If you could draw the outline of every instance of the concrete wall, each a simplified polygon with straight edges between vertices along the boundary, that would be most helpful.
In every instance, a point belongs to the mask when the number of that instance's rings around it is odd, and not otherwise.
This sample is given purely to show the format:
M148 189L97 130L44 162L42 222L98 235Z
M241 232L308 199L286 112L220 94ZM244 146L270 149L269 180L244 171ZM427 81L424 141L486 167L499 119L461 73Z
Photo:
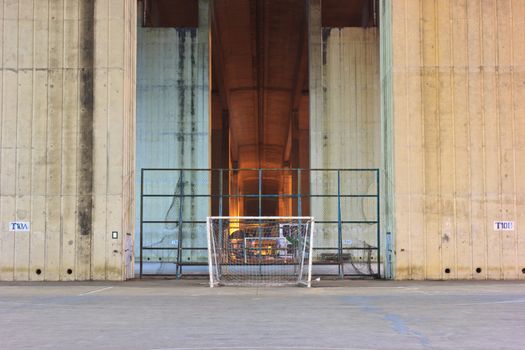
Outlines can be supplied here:
M311 154L312 168L379 168L380 153L379 120L379 37L377 28L323 28L322 76L323 98L323 114L311 118L311 134L312 138Z
M524 0L397 0L382 2L381 75L382 158L387 216L395 219L395 234L396 279L521 279L525 278L525 181L525 142L521 136L525 131L525 42L521 39L525 31ZM0 0L0 276L0 280L47 280L122 279L133 274L125 257L126 239L131 239L134 225L134 142L136 2L132 0ZM346 123L365 130L369 119L356 119L364 114L345 113L353 104L348 73L351 66L341 53L348 36L344 30L331 32L327 39L326 64L323 65L323 39L320 24L320 0L310 0L310 110L313 152L323 147L325 130L335 135ZM348 151L359 149L361 134L354 135L349 127L349 134L325 139L331 153L312 153L311 167L359 167L378 161L376 133L368 147L374 147L373 158L349 159ZM514 220L514 231L493 231L494 220ZM10 222L29 222L30 231L10 231ZM209 107L203 91L200 115ZM118 232L118 238L111 239L112 230Z
M393 95L395 193L396 279L525 279L525 140L525 40L525 1L521 0L422 0L416 1L397 0L388 2L392 9ZM494 231L494 220L510 220L515 222L514 231Z
M311 45L316 45L316 40L321 42L313 49L318 50L315 56L311 56L311 99L318 107L310 115L310 168L348 169L379 168L381 141L379 103L379 34L377 28L319 28L317 32L310 34ZM375 194L377 190L375 172L340 172L341 194ZM376 221L376 200L357 198L342 198L341 203L342 220ZM353 242L345 247L354 247L377 246L376 231L377 226L368 224L343 224L343 241ZM311 172L311 194L318 195L337 195L337 172ZM311 198L311 213L317 221L337 220L337 198ZM337 225L324 224L318 225L317 246L337 246Z
M137 158L136 166L139 172L143 168L209 168L209 136L210 124L209 97L209 45L208 0L200 0L199 5L199 28L141 28L142 19L140 14L138 20L137 53L137 136L136 140ZM182 174L178 171L162 172L146 172L144 180L144 193L169 195L162 198L149 198L144 201L144 220L163 221L177 221L180 215L185 221L202 221L209 215L210 205L208 197L185 198L182 202L180 197L168 196L172 194L199 195L210 193L209 172L197 172L187 171ZM179 241L179 225L173 223L163 224L144 224L144 247L166 247L177 248ZM206 234L205 225L185 224L183 229L183 247L206 247ZM177 260L174 251L151 251L145 251L144 261L167 262ZM205 260L208 253L195 251L184 255L184 261ZM135 178L136 186L137 203L140 203L140 174ZM137 212L136 230L138 243L140 208ZM136 256L139 257L139 244L135 246Z
M124 253L126 233L133 233L133 210L134 64L135 0L50 0L1 0L0 5L0 65L1 145L0 164L0 280L49 280L122 279L126 276ZM8 224L14 221L29 222L30 232L11 232ZM118 231L118 238L111 239L112 231Z

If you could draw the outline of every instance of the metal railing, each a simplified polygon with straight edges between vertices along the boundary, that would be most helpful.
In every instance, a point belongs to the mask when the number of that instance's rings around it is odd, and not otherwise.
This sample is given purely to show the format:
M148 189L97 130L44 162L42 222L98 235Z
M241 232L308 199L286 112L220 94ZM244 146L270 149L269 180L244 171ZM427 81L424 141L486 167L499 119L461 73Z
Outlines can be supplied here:
M264 216L269 203L272 209L282 205L286 211L282 216L314 216L318 232L324 232L325 240L317 239L318 245L314 245L314 266L337 266L337 271L319 269L315 275L359 276L380 278L382 270L380 239L380 169L196 169L174 168L142 168L141 173L140 198L140 239L139 274L141 278L146 275L174 275L179 279L183 274L183 266L208 266L204 256L207 251L205 240L206 234L205 228L206 217L210 215L223 216L238 214L234 207L240 203L257 201L257 212L251 215ZM146 273L144 263L175 264L175 273ZM267 190L266 182L284 178L288 180L287 188L281 188L276 192ZM257 182L257 190L251 192L235 181L242 177ZM162 235L159 225L170 226L169 234ZM373 211L372 218L355 213ZM356 235L360 238L357 243L351 238ZM332 237L334 230L337 237Z

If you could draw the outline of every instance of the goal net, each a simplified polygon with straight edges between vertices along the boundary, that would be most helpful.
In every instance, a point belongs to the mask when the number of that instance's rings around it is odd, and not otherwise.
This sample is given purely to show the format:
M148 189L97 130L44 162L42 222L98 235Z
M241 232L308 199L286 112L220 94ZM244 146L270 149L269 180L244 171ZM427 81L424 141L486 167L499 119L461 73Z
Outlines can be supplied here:
M302 285L307 287L311 286L312 255L312 247L314 227L314 221L312 217L207 217L207 223L210 287L221 285L254 286Z

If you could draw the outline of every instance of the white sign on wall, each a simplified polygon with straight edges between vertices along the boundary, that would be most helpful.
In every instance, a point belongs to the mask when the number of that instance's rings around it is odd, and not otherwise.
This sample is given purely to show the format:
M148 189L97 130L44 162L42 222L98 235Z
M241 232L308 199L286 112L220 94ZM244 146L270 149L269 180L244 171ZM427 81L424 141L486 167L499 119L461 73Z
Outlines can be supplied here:
M28 222L10 222L9 225L9 231L19 231L26 232L30 231L30 223Z
M513 231L514 229L514 221L494 221L494 230L497 231Z

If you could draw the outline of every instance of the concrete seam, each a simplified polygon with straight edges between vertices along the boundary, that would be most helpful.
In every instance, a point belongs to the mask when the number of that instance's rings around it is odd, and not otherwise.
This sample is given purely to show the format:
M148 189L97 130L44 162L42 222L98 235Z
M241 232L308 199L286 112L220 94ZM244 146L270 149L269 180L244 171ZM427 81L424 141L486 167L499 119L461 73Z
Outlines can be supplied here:
M484 219L485 225L483 225L484 238L485 246L485 271L486 279L490 278L488 268L489 267L488 254L489 247L488 246L488 234L486 226L487 216L486 196L487 192L486 177L486 154L485 123L485 115L484 106L481 106L482 136L482 156L483 160L482 165L483 190L482 194L484 198L483 202L484 214ZM482 0L479 0L479 21L480 43L480 65L482 66L484 62L483 57L483 31ZM484 97L485 93L484 88L485 87L484 76L482 73L480 76L481 89L480 93L481 97L481 101L484 101Z
M434 77L434 82L437 86L435 90L436 104L436 110L434 117L437 122L437 150L438 154L437 161L437 202L438 222L436 235L438 236L439 258L439 278L443 280L443 210L442 205L443 201L442 184L442 178L441 173L442 169L441 160L441 156L443 152L443 148L441 142L441 107L440 103L441 101L440 90L441 88L439 79L441 67L439 60L439 11L437 0L434 0L434 42L436 43L436 47L434 51L435 68Z
M512 7L512 1L509 1L510 26L511 30L510 41L510 53L511 71L510 100L512 111L512 134L513 156L513 182L514 192L513 205L514 213L513 217L517 219L518 212L517 205L518 198L517 197L517 191L518 189L516 177L516 119L516 115L514 105L515 101L514 100L514 49L513 33L514 27L514 19ZM516 278L519 279L519 250L518 246L519 242L518 235L518 225L516 225L514 229L515 260L516 266L515 273L516 271ZM519 220L515 220L517 224Z
M458 276L458 261L457 256L458 250L457 209L457 175L456 156L457 158L456 149L456 115L455 108L456 104L455 97L455 75L454 68L455 64L454 59L454 36L452 35L453 25L449 32L450 46L449 48L450 52L450 59L451 65L450 69L451 91L451 100L452 122L452 151L453 153L452 158L454 159L453 166L454 171L453 172L453 208L454 252L454 275L457 280ZM454 23L454 14L452 10L453 6L452 7L449 2L449 23Z
M411 213L412 203L412 185L411 176L412 172L410 171L411 167L411 153L409 149L407 149L407 166L409 170L408 173L408 207L409 209L407 214L408 218L408 230L407 234L408 238L408 277L411 278L413 273L412 268L412 217ZM404 59L405 73L407 76L408 68L408 42L407 37L408 27L408 23L406 19L408 14L408 10L406 4L406 0L404 0L405 18L404 23L405 31L404 40L405 46ZM406 123L407 121L406 129L409 130L410 122L410 114L408 111L408 105L409 100L408 96L408 83L405 78L405 103ZM406 133L406 141L409 146L410 144L410 133Z
M80 89L81 67L80 60L81 36L80 38L81 9L80 0L77 3L77 40L79 44L79 52L77 56L76 69L77 69L76 100L77 104L76 113L76 129L75 148L76 152L75 163L75 190L76 194L75 207L75 217L74 221L75 233L75 237L73 245L74 257L74 264L73 279L78 280L78 263L77 254L79 234L80 232L78 225L79 225L78 218L79 185L78 173L79 165L79 157L78 155L80 142L80 132L79 128L80 122Z
M44 228L45 232L44 243L44 264L43 279L46 280L47 278L47 264L48 266L47 255L48 251L47 246L48 232L47 228L48 216L48 178L47 174L48 168L48 154L47 149L45 155L45 172L46 176L45 185L45 219ZM45 124L46 132L46 149L48 145L49 139L48 131L49 117L49 76L50 70L46 75L46 126ZM49 50L49 44L50 32L49 28L50 24L50 0L48 0L47 7L48 12L47 15L47 57L46 64L48 68L50 68L49 61L50 55Z
M109 135L110 131L109 126L110 95L110 90L111 82L110 71L107 67L109 66L110 58L111 33L110 28L110 1L107 1L106 35L107 39L106 56L106 65L105 69L107 77L106 90L106 164L106 181L104 198L105 196L105 223L104 225L105 259L104 269L105 279L108 279L108 259L109 261L108 252L108 205L109 178L110 168L110 157L109 150L110 152Z
M423 1L427 0L420 0L419 3L419 51L420 67L424 67L424 59L421 45L423 41L424 37L423 32ZM424 255L423 264L423 278L426 279L427 275L427 229L425 224L423 227ZM422 102L420 105L421 133L421 139L423 151L425 147L425 129L424 125L425 111L425 107ZM422 170L421 168L423 182L422 186L423 190L423 194L422 199L423 207L425 207L426 197L426 183L425 179L426 169L425 171L426 164L426 160L423 156L422 163ZM424 91L423 80L421 76L422 68L420 68L420 75L419 79L420 87L420 94L421 100L424 95ZM423 210L422 217L424 223L426 216Z
M17 83L16 92L15 133L15 163L15 172L14 176L15 184L14 194L15 206L15 213L14 217L18 222L18 207L19 203L18 199L19 195L19 178L18 153L19 149L18 140L19 111L20 83L20 78L18 70L20 64L19 59L20 61L20 5L18 2L17 7L17 33L16 56L16 79ZM15 271L17 266L17 237L13 233L13 259L12 264L13 268L12 271L13 275L12 279L15 280L16 279L16 275Z
M495 82L496 112L497 129L498 163L498 183L500 220L504 218L503 209L503 196L502 159L501 123L500 78L499 68L500 60L500 54L498 42L499 36L499 23L498 16L499 14L497 2L494 3L495 10L493 13L495 25L496 59L495 66ZM499 271L500 269L499 279L505 279L505 273L503 264L503 234L498 234L499 246Z
M1 83L0 100L2 108L0 108L0 166L2 165L3 145L3 139L2 135L4 115L3 110L3 104L4 98L3 100L4 88L4 73L1 77ZM3 43L5 41L3 39L5 31L5 5L2 0L2 32L1 34L2 40ZM2 195L2 180L3 176L2 175L3 173L0 167L0 196ZM2 61L1 67L4 68L4 56L5 50L2 48L1 62ZM2 205L2 201L0 197L0 219L3 217ZM0 251L2 251L3 245L3 240L0 239ZM0 230L1 233L1 227Z
M64 133L64 119L65 115L64 111L65 77L64 70L61 69L62 78L61 107L61 122L60 133L61 137L60 144L61 144L60 161L60 209L61 216L60 216L59 251L59 272L58 276L59 280L63 280L62 271L63 273L64 248L63 244L64 232L64 193L63 189L64 183ZM66 34L65 29L66 5L66 1L62 1L62 63L61 68L66 67Z
M36 73L35 54L35 39L36 35L35 14L35 3L33 0L32 11L32 19L33 23L32 38L32 78L31 101L31 122L30 143L32 149L33 147L33 131L35 112L35 77ZM31 148L30 157L30 166L29 187L30 195L29 220L32 224L33 216L33 151ZM28 239L28 280L32 280L31 269L31 260L32 252L31 248L32 244L33 229L29 232Z

